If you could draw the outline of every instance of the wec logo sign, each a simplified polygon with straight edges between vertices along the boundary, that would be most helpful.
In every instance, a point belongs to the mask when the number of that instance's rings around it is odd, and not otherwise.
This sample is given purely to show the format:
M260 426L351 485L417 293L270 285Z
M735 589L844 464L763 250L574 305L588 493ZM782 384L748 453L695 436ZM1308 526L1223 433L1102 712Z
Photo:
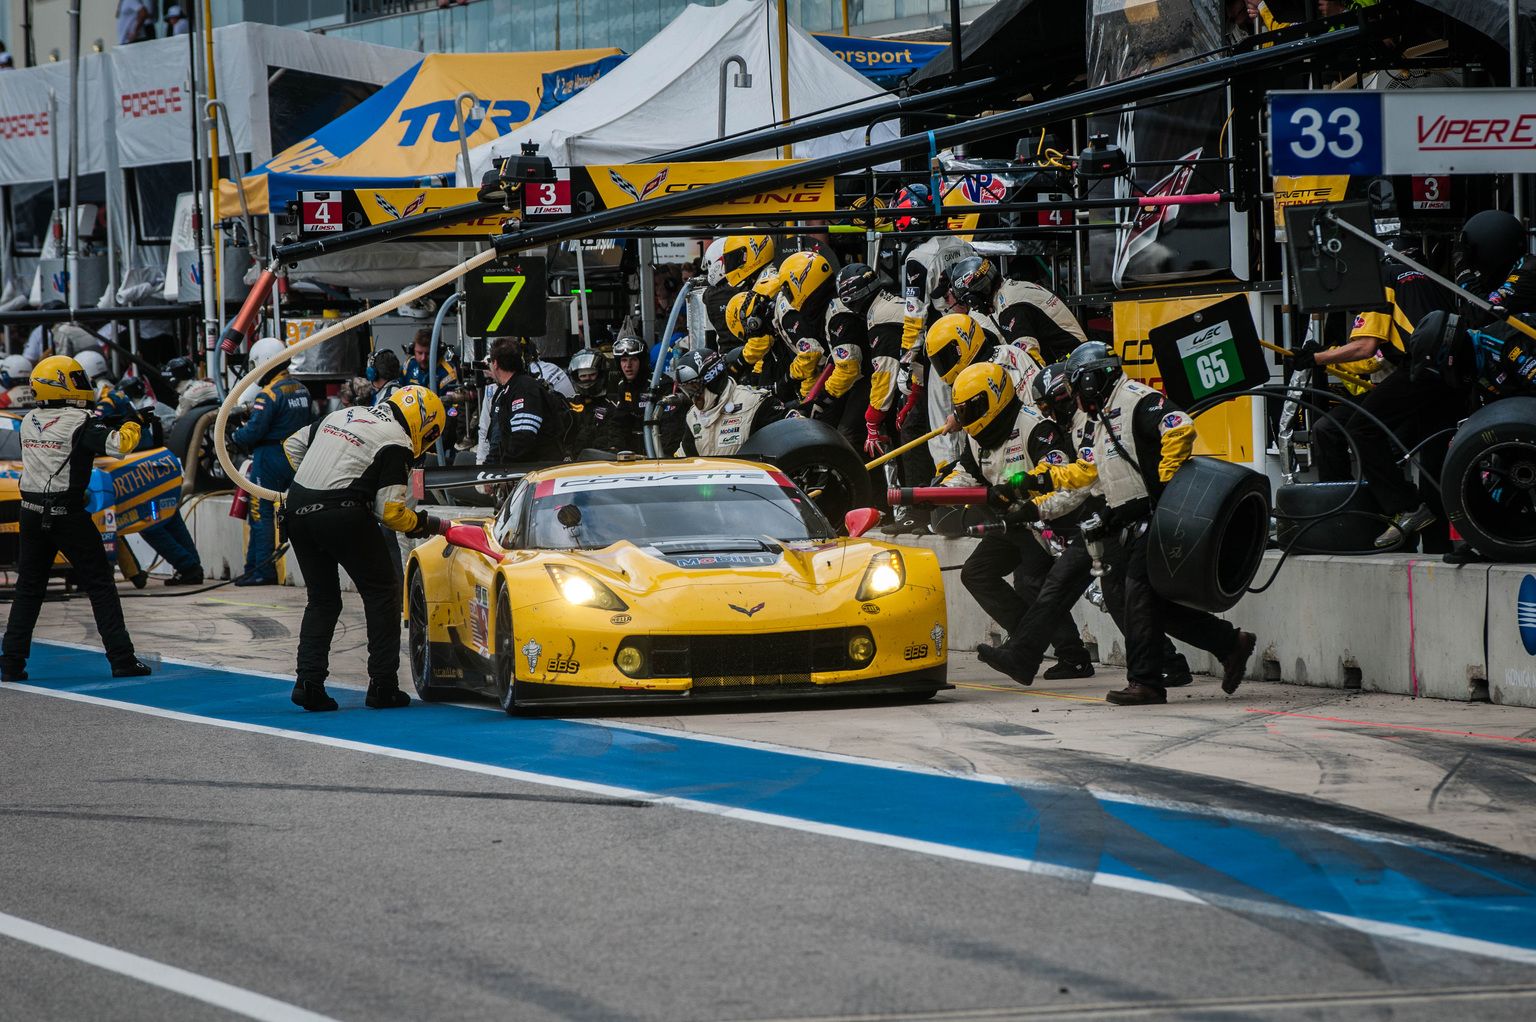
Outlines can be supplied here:
M459 142L458 120L454 100L445 99L398 111L398 122L406 126L397 147L411 147L417 144L429 121L433 122L431 137L435 143L451 144ZM530 119L531 108L528 103L517 100L492 101L487 115L468 117L464 125L466 137L472 136L479 130L487 116L499 136L504 136Z

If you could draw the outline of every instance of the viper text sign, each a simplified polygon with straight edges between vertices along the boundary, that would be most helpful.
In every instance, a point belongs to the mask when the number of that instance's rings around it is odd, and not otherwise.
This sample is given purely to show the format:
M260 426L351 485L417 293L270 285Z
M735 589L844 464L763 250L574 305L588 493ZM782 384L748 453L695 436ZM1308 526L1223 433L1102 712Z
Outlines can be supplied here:
M1536 89L1474 89L1428 90L1415 89L1381 93L1354 91L1271 92L1271 172L1278 175L1348 174L1365 175L1390 174L1427 175L1531 172L1536 150Z

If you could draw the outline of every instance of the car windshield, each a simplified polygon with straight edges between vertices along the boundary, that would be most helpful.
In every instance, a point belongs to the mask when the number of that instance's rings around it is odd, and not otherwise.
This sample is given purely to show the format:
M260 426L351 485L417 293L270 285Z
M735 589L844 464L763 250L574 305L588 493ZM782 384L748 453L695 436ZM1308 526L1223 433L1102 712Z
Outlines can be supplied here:
M543 549L600 548L622 540L644 545L667 540L765 536L784 541L832 539L834 531L815 505L782 474L744 468L705 472L631 473L540 481L535 489L529 545Z

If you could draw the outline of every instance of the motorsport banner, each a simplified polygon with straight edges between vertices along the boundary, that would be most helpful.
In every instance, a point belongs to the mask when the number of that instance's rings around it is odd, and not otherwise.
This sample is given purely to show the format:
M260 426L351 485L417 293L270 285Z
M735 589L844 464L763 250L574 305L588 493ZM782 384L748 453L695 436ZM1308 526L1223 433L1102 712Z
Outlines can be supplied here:
M557 168L557 182L524 185L522 218L530 222L546 222L618 208L784 166L795 161L726 161L711 163L634 164ZM312 238L401 219L475 201L476 188L412 188L318 190L299 193L300 238ZM798 218L815 216L835 209L833 179L828 176L719 203L668 218L690 220L736 214L750 214L771 218ZM416 237L483 236L502 232L506 223L517 219L516 214L497 212L468 223L424 232Z

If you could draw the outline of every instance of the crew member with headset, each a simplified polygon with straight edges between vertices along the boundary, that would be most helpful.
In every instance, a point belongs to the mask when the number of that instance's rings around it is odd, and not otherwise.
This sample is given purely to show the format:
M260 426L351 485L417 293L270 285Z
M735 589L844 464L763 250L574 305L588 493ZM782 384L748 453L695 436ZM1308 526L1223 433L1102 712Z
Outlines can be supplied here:
M373 396L371 404L378 405L385 403L403 386L400 380L401 373L399 356L389 348L377 349L371 353L365 371L365 378L373 385Z
M30 376L36 407L21 420L22 457L16 589L0 652L0 682L25 681L32 636L56 555L63 552L92 605L93 614L114 678L150 675L150 668L136 657L101 537L85 504L95 456L124 457L136 448L141 430L136 419L111 430L92 415L93 395L90 380L78 361L67 356L52 356L37 363Z
M873 459L885 454L892 442L885 424L895 404L904 322L904 303L886 289L874 268L862 263L850 263L839 271L836 280L837 299L828 312L828 337L835 343L857 343L868 366L869 391L868 404L863 411L866 432L863 447L866 457Z
M769 424L795 415L767 391L737 383L730 375L725 357L707 350L691 350L677 357L668 374L691 403L686 413L686 428L676 457L709 457L734 455L753 433Z
M1107 573L1103 577L1104 596L1111 607L1118 607L1126 644L1127 687L1107 694L1108 701L1119 706L1166 703L1163 657L1165 635L1214 654L1223 664L1222 690L1230 695L1239 687L1256 644L1256 636L1210 614L1167 601L1152 588L1147 571L1150 519L1163 488L1189 457L1197 435L1191 418L1159 392L1125 377L1120 360L1101 343L1089 342L1078 347L1067 361L1066 374L1083 415L1073 429L1077 460L1058 465L1042 460L1018 485L1038 493L1087 488L1097 484L1107 506L1108 529L1118 532L1118 542L1106 542Z
M1055 562L1028 523L1073 514L1088 496L1087 490L1055 492L1036 501L1008 484L1037 463L1065 464L1069 437L1050 419L1019 399L1014 381L1003 365L984 361L961 371L955 385L955 412L968 446L941 485L948 487L988 486L988 502L1000 511L1009 530L984 536L961 567L961 583L1013 642L1021 638L1020 628ZM1047 676L1053 678L1092 677L1091 658L1070 615L1057 613L1046 624L1059 663ZM1007 579L1017 571L1024 584L1017 589ZM1025 685L1033 682L1032 670L1027 677L1013 675Z
M1429 312L1454 308L1454 296L1414 268L1390 259L1383 264L1389 312L1366 312L1357 316L1348 343L1328 350L1311 341L1289 357L1293 370L1348 363L1377 353L1394 367L1358 403L1331 410L1332 420L1319 416L1312 432L1322 481L1352 480L1348 452L1353 446L1362 476L1391 524L1373 543L1379 550L1396 546L1432 525L1438 517L1426 498L1408 482L1399 459L1399 449L1377 423L1355 412L1356 407L1368 412L1412 447L1420 440L1454 425L1461 411L1443 400L1434 381L1413 382L1401 366L1406 359L1406 343L1417 325ZM1420 458L1420 470L1437 478L1446 446L1430 444ZM1422 252L1405 244L1404 253L1422 259Z
M497 387L487 426L490 432L489 450L498 464L560 462L565 455L559 412L556 402L561 396L546 382L532 373L525 361L523 351L516 339L504 336L493 343L488 356L489 372Z
M310 424L312 415L310 395L306 387L288 373L288 362L262 375L258 383L260 389L250 406L248 422L231 434L233 441L252 453L252 482L278 492L286 492L294 478L293 468L284 453L283 444L292 435ZM244 569L235 586L275 585L279 581L274 557L278 543L275 502L257 498L250 502L248 543ZM247 364L253 368L283 352L286 346L278 338L268 337L255 341L249 352Z
M408 386L396 393L386 404L370 408L350 407L332 413L286 439L283 449L295 475L287 496L284 525L305 579L308 599L300 633L293 702L309 711L335 710L339 704L325 692L330 647L342 606L338 568L344 568L363 599L368 642L368 689L365 702L371 708L399 708L411 703L398 684L402 594L378 523L416 538L445 533L450 523L406 507L408 477L411 465L443 432L447 417L441 399L422 386Z

